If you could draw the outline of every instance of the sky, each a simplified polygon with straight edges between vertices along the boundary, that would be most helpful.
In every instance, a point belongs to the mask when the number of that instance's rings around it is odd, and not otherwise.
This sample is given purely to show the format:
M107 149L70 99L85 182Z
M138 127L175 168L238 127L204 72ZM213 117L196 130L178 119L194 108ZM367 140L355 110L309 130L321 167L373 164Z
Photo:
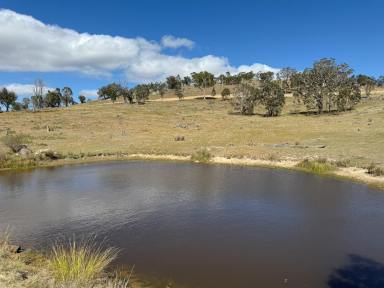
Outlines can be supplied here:
M179 74L183 76L195 71L206 70L218 75L227 71L234 73L245 71L276 71L280 68L289 66L301 70L312 65L315 60L326 57L335 58L338 63L348 63L356 72L377 77L384 74L384 24L383 19L384 1L378 0L274 0L242 0L230 1L184 0L141 1L119 0L99 1L83 0L50 1L0 0L0 86L14 90L20 97L31 96L33 82L38 78L43 79L47 89L68 86L73 89L75 97L80 94L93 98L98 88L114 81L131 86L137 83L164 80L167 76Z

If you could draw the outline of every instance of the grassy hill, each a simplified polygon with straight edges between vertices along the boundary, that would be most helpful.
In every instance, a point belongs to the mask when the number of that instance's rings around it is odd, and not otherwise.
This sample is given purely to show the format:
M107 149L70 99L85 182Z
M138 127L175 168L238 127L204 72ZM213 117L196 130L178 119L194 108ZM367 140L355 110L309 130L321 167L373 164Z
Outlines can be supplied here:
M230 101L212 100L151 101L143 105L128 105L120 102L96 101L67 108L49 109L34 112L26 111L0 114L0 136L5 135L7 130L29 135L30 141L28 145L34 152L40 149L53 149L68 158L97 157L101 155L144 154L158 154L191 155L202 147L207 148L213 156L277 160L299 160L310 157L325 157L329 159L347 161L352 166L363 167L373 162L384 168L384 90L375 90L371 99L363 99L354 110L338 114L308 115L303 107L294 104L292 97L288 97L282 116L273 118L263 117L264 110L256 109L255 116L232 115ZM8 149L0 143L0 153L7 153ZM176 136L183 136L185 141L175 141ZM191 94L196 93L198 89L191 87Z

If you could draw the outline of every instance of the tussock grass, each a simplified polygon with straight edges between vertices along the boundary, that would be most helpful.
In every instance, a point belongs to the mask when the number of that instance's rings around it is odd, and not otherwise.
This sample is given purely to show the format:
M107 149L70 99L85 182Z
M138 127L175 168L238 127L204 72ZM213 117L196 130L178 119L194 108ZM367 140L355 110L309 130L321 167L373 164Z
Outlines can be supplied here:
M367 173L374 176L384 176L384 169L380 167L378 167L375 163L371 163L367 168Z
M23 159L19 157L17 157L13 155L9 155L5 153L0 152L0 169L26 169L36 167L38 166L38 162L37 160L33 158L27 159Z
M210 161L212 157L212 154L205 148L201 148L193 154L191 156L191 161L195 162L206 163Z
M77 285L84 285L100 276L111 262L117 258L118 250L114 248L103 248L101 244L96 244L94 237L89 240L77 242L74 240L70 241L67 245L63 244L55 244L52 249L52 254L49 260L49 266L53 273L55 280L59 283L73 283Z
M4 231L0 232L0 256L4 254L5 254L6 251L9 245L10 238L11 232L11 230L9 226L7 226Z
M297 164L296 167L300 168L304 170L312 172L318 174L323 174L328 173L334 170L335 166L324 158L320 158L320 159L313 160L305 159Z

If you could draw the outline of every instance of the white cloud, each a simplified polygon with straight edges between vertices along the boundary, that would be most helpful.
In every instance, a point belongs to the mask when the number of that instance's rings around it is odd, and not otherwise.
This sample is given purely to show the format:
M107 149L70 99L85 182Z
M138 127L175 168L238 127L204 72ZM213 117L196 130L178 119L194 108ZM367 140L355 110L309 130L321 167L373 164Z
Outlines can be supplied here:
M13 83L9 84L4 84L0 85L0 89L1 88L5 87L8 90L15 92L17 96L28 97L32 96L34 94L33 89L35 86L32 84L26 84ZM44 91L43 92L45 93L49 90L54 90L54 88L48 87L44 87Z
M192 41L186 38L177 38L171 35L166 35L162 37L161 42L161 43L163 47L177 49L175 48L185 47L189 49L192 49L195 45L196 44Z
M176 48L181 46L192 47L193 42L187 39L170 36L163 37L161 44L141 38L127 38L116 36L88 34L43 23L30 16L19 14L13 11L2 9L0 13L0 71L38 71L42 72L65 71L74 71L87 74L108 75L116 71L123 71L127 81L132 82L144 82L162 80L168 76L178 74L184 76L197 71L206 70L216 74L228 72L235 73L242 71L276 71L278 70L263 64L242 65L238 67L231 66L226 58L209 55L201 57L189 58L164 54L163 47L169 47Z
M99 90L95 89L84 89L79 91L79 95L82 95L87 97L88 98L93 98L98 97L97 92Z

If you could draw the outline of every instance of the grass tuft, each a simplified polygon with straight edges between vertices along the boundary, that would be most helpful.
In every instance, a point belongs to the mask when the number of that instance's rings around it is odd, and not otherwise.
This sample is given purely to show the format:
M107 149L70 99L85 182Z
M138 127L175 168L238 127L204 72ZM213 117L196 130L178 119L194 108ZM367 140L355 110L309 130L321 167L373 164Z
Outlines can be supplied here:
M201 148L201 149L197 151L193 154L191 156L191 161L196 162L206 163L210 161L212 157L212 154L205 148Z
M317 174L321 174L328 173L334 170L335 169L334 165L323 158L318 159L314 160L305 159L297 164L296 167L300 168L304 170L312 172Z
M374 176L384 176L384 169L382 168L377 166L376 164L372 163L367 167L367 173Z
M1 255L5 254L7 249L8 249L9 245L10 238L11 232L11 230L9 226L7 226L4 231L0 232L0 255Z
M49 260L49 265L54 275L55 280L59 283L69 283L79 285L85 285L100 276L111 262L117 257L118 250L114 248L103 248L101 244L96 244L95 238L81 242L71 241L66 245L60 244L53 245L52 254Z

